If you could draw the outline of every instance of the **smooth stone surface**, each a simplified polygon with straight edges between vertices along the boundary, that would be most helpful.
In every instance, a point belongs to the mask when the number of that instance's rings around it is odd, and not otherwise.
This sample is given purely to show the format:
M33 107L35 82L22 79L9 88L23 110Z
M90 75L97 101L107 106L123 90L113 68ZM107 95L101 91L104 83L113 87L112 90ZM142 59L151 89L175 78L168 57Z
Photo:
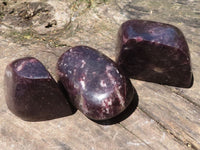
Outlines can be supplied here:
M14 61L10 64L6 68L4 81L5 83L6 103L11 112L22 119L28 121L41 121L58 118L73 114L70 106L62 92L60 90L56 82L55 81L40 61L32 57L27 57L20 59Z
M136 79L158 83L173 86L188 88L192 86L193 78L191 68L189 48L182 32L177 28L171 25L167 24L150 21L140 20L129 20L121 25L118 33L117 58L117 63L126 76Z
M116 64L109 58L101 53L97 51L92 48L85 46L79 46L71 48L67 51L59 58L57 66L58 70L59 79L62 83L68 92L71 99L71 103L84 114L89 118L95 120L104 120L109 119L117 115L123 111L129 105L133 98L134 92L133 87L129 80L122 75L119 71Z

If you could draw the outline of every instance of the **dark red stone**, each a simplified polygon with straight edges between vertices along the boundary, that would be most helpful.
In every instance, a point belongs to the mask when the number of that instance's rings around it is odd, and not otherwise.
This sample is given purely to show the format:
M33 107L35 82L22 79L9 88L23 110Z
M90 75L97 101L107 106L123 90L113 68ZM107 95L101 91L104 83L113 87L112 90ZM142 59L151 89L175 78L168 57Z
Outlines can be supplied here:
M72 114L71 108L65 97L61 92L56 82L45 68L40 61L36 59L31 57L27 57L13 61L12 63L7 66L5 73L5 87L6 99L7 105L11 112L12 112L17 116L24 120L29 121L42 121L67 116Z
M140 20L129 20L121 25L118 34L117 59L117 63L126 76L131 78L163 84L168 85L187 88L192 86L192 76L190 58L189 49L186 41L183 34L177 27L167 24L150 21Z
M117 115L123 111L130 103L133 98L134 91L132 85L129 80L124 77L119 71L115 63L111 59L99 52L89 47L83 46L78 46L72 48L67 51L59 58L57 66L58 70L59 79L62 83L68 92L71 100L71 103L84 114L89 118L95 120L105 120L113 117Z

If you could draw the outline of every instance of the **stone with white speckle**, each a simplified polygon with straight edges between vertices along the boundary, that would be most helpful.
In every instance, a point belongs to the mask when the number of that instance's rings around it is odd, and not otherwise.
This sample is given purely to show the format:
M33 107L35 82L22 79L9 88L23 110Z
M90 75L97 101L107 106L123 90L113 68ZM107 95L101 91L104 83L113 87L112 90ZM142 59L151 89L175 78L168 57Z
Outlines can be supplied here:
M57 66L58 71L59 79L69 94L71 103L84 114L89 118L96 120L105 120L114 117L123 111L130 103L133 98L134 91L129 79L125 78L118 69L116 64L109 58L103 54L97 51L92 48L85 46L78 46L74 47L67 51L59 58Z
M167 24L157 22L142 20L129 20L121 25L118 34L117 59L117 63L126 76L131 78L163 84L173 86L188 88L192 86L192 79L193 79L191 66L189 49L186 41L183 34L177 27Z

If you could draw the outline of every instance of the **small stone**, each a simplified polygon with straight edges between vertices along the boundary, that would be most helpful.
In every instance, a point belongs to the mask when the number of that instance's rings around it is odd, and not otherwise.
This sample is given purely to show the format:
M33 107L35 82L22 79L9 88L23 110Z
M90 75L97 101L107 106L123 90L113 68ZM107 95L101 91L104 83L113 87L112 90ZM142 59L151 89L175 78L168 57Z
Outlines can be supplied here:
M84 114L89 118L95 120L106 120L116 116L122 112L129 105L133 98L134 92L133 87L129 79L125 78L120 72L116 64L109 58L101 53L97 51L92 48L85 46L78 46L72 48L67 51L59 58L57 66L58 70L59 79L65 88L68 92L70 97L71 103Z
M129 20L121 25L118 34L117 59L117 63L119 67L127 77L147 81L173 86L188 88L192 86L193 78L191 68L190 56L189 49L187 43L183 34L177 27L167 24L150 21L140 20Z
M57 84L50 74L45 68L42 63L38 60L32 57L28 57L20 59L14 61L8 65L5 71L5 87L6 99L7 105L11 112L22 119L28 121L41 121L53 119L70 115L72 114L72 110L67 100L63 94L60 90Z

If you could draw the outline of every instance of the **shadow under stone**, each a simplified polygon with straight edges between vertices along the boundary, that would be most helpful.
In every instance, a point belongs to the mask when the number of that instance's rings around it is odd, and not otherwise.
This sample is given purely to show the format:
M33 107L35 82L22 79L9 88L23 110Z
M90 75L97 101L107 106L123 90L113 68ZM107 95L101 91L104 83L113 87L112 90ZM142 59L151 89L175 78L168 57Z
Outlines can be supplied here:
M72 111L72 114L71 115L75 114L77 110L71 103L69 100L70 98L68 93L65 89L63 83L62 85L61 81L58 81L58 84L59 88L65 97L66 101L70 106Z

